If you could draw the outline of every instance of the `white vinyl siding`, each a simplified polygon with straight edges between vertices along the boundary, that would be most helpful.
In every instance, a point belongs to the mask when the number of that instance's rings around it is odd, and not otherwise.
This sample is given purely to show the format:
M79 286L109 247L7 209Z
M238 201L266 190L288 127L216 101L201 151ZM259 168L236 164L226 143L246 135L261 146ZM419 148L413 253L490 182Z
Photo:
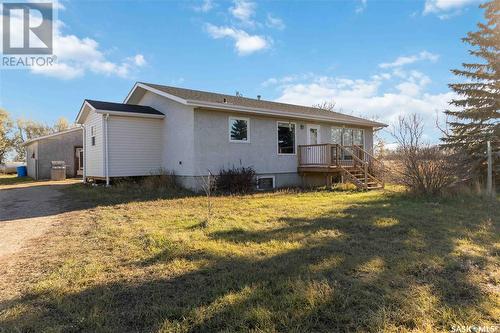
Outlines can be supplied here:
M103 130L102 126L103 122L103 116L93 111L90 111L88 116L85 121L86 140L85 147L86 151L84 152L85 156L86 176L91 177L105 177L104 168L104 161L103 138ZM94 127L95 145L92 145L91 138L91 127Z
M109 177L139 176L150 175L156 173L160 170L162 162L162 137L163 119L154 119L134 117L130 117L110 116L108 120L109 156Z

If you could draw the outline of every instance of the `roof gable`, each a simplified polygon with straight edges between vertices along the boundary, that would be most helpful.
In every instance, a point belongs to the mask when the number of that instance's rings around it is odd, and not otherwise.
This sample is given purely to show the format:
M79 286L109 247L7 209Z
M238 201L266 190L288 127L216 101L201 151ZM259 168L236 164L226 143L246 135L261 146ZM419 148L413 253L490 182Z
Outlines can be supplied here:
M100 101L86 99L83 104L77 118L76 122L80 124L84 123L89 111L93 111L98 113L114 115L127 116L143 117L160 118L164 118L164 114L157 110L149 106L119 103Z

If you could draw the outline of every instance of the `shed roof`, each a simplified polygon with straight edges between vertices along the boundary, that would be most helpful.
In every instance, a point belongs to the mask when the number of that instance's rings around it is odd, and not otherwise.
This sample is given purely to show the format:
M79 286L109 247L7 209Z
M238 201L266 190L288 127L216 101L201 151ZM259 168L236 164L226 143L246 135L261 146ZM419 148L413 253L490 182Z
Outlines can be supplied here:
M67 130L62 131L46 135L35 138L34 138L23 143L23 146L25 146L36 141L37 141L50 138L53 137L62 135L78 131L82 131L82 128L80 127L75 127Z

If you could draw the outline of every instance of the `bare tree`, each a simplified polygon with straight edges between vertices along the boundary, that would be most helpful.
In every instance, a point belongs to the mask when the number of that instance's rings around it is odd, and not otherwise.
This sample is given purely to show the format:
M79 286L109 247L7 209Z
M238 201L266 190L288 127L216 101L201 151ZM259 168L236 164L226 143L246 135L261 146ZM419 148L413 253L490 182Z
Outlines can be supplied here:
M215 190L215 178L210 170L208 170L208 176L206 177L201 177L201 185L206 197L207 203L207 212L206 219L202 221L200 225L204 228L208 227L210 225L212 217L212 211L213 205L212 200L212 196Z
M400 117L396 125L394 125L390 133L398 143L398 147L395 154L398 165L397 172L393 175L395 180L399 183L404 185L413 192L420 194L427 194L436 195L441 193L458 179L456 167L448 151L442 149L438 146L432 146L423 142L422 139L424 127L422 118L413 113L413 115Z
M334 111L336 103L332 100L333 101L324 101L320 103L312 105L312 107L328 111Z
M71 126L66 118L62 117L60 117L56 122L53 127L53 131L56 132L60 132L66 130L68 130Z
M4 110L0 108L0 164L4 163L8 153L12 150L13 146L13 141L11 137L11 133L13 126L12 121L8 113Z

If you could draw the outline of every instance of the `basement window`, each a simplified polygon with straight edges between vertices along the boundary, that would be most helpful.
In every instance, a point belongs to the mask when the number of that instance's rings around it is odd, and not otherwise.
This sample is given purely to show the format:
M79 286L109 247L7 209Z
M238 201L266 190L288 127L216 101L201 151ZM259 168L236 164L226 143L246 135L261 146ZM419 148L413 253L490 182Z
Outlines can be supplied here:
M275 188L275 177L273 176L258 176L257 179L257 189L260 190L271 190Z

